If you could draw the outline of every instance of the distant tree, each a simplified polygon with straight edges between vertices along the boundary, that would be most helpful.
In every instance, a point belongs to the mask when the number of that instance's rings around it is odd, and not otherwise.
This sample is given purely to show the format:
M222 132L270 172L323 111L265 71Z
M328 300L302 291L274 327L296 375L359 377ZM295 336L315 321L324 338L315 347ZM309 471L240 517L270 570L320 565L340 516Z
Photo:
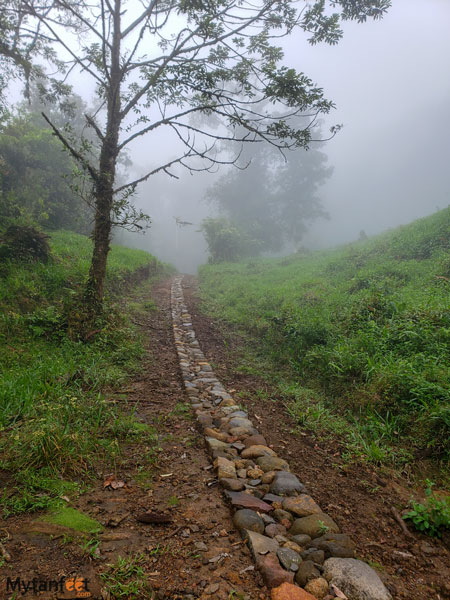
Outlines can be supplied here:
M320 0L299 6L291 0L150 0L144 4L123 0L40 0L17 0L6 4L13 13L8 19L17 25L15 35L22 39L33 30L43 45L49 44L54 53L46 56L47 62L55 63L61 72L60 85L66 85L68 69L79 69L81 86L85 77L95 83L102 112L87 114L86 121L98 136L100 148L99 160L91 160L86 142L47 119L56 135L93 181L95 205L94 248L86 291L86 299L93 317L101 311L107 258L113 224L138 227L143 215L135 210L130 199L139 183L161 170L175 177L172 168L180 164L192 171L211 169L224 162L235 162L238 156L224 161L217 149L217 142L226 140L240 147L243 143L264 141L283 148L307 147L311 139L310 126L297 127L290 119L297 114L309 112L312 122L320 113L328 113L333 106L307 76L283 65L283 50L273 43L298 28L307 34L311 43L326 42L335 45L342 35L339 21L352 19L362 21L369 17L380 18L390 5L389 0ZM122 185L116 183L117 162L120 154L137 138L154 133L163 128L173 135L174 156L164 158L135 180ZM215 128L197 126L189 117L202 114L215 115L221 123ZM272 112L259 113L258 107L263 99L275 104L277 116ZM27 17L19 22L18 11L24 11Z
M259 241L259 251L278 251L287 243L292 243L297 247L310 224L318 218L327 216L323 209L318 191L321 185L331 176L332 168L327 165L327 155L319 150L319 145L314 145L307 151L301 149L288 153L285 157L269 145L252 146L244 155L250 162L245 170L231 170L219 179L207 192L207 197L210 202L216 205L221 213L227 215L231 221L246 231L250 236Z
M213 263L225 262L226 261L232 262L258 253L259 249L259 244L258 240L252 239L246 231L238 227L228 219L220 217L218 218L207 218L202 221L201 226L208 248L210 256L209 260Z

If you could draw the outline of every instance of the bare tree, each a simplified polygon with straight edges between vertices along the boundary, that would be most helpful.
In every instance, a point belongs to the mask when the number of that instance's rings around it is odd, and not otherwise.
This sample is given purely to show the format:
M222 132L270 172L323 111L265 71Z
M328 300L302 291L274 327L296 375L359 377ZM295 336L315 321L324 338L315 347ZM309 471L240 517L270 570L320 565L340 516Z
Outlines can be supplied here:
M54 51L45 57L48 63L57 61L61 87L78 71L78 81L88 76L96 85L100 109L94 114L85 114L86 122L96 132L100 149L99 156L95 161L85 140L75 139L68 128L59 128L46 116L55 134L78 162L92 183L95 208L94 248L86 292L89 307L95 316L101 309L111 230L115 223L137 228L143 215L133 208L131 198L138 184L161 171L176 177L176 164L194 171L215 169L220 164L239 164L241 144L267 142L283 150L309 146L313 126L319 115L330 112L333 105L307 76L283 65L279 39L298 30L309 36L310 43L325 42L335 45L342 35L340 21L351 19L361 21L382 16L389 6L389 0L319 0L312 2L284 0L40 0L15 0L25 17L17 27L27 34L34 30L38 39ZM121 185L116 184L116 169L119 156L138 138L154 134L163 128L173 134L175 155L162 160L138 178ZM237 145L234 155L221 153L222 141ZM300 114L307 115L301 128L293 118ZM268 101L274 112L258 108Z

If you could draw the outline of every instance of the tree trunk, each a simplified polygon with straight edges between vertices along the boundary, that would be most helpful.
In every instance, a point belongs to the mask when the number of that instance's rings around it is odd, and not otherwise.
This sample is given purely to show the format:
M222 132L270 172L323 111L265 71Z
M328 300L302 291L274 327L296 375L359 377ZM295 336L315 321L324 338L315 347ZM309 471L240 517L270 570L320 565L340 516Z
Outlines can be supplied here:
M102 312L107 259L110 248L110 240L112 225L113 194L117 159L119 134L122 117L121 112L121 98L120 94L123 75L120 64L121 36L121 0L115 0L113 17L114 21L114 28L111 49L111 59L110 76L107 87L107 115L105 136L102 141L99 164L99 172L94 191L96 209L93 236L94 247L88 279L85 291L85 300L92 320Z

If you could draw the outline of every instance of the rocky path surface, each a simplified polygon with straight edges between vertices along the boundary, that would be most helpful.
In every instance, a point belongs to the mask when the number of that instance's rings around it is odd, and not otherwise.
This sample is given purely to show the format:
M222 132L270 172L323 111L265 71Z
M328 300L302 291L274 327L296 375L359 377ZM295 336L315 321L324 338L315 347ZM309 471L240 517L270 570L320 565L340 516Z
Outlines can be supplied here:
M330 600L334 598L347 598L351 600L391 600L391 595L376 572L366 563L355 558L356 546L350 537L341 531L336 523L314 500L305 486L290 469L289 463L274 451L245 410L220 383L200 348L184 299L180 277L176 277L172 285L172 313L175 340L184 384L198 422L201 426L220 486L234 511L233 522L250 548L257 567L271 593L272 600Z

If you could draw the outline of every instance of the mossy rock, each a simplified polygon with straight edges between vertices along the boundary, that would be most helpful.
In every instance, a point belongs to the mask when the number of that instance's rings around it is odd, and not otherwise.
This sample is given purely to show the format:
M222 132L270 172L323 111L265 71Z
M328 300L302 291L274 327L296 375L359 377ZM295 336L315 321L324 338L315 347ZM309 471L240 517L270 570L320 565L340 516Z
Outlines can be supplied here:
M48 523L51 523L65 527L78 531L86 533L96 533L103 530L103 526L97 521L77 510L71 507L59 507L43 517L41 520Z

